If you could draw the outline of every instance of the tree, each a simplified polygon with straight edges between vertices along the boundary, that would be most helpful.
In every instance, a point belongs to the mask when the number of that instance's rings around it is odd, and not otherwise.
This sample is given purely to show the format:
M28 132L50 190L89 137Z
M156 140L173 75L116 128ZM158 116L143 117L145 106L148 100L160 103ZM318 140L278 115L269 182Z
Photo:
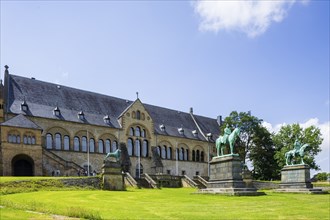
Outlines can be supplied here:
M318 173L314 175L312 179L314 179L318 181L325 181L330 177L330 173L322 172L323 173Z
M285 157L285 153L293 149L294 140L298 139L299 142L303 144L309 144L309 148L308 146L305 150L306 155L304 159L305 163L309 165L312 169L319 170L319 166L315 163L315 157L321 150L320 146L323 140L321 137L320 129L314 126L311 126L304 129L298 124L294 124L290 125L282 126L278 133L273 136L273 141L276 149L275 158L278 164L282 169L286 164Z
M276 171L279 170L277 162L275 159L275 148L273 143L272 136L268 130L264 127L260 126L255 131L255 133L252 138L253 145L250 149L249 158L252 162L253 168L252 173L255 179L266 180L270 180L279 179L281 175Z
M241 131L240 135L236 142L235 147L236 151L240 156L244 163L245 163L248 155L248 153L253 144L253 135L255 134L257 127L258 129L261 125L262 120L261 120L256 117L251 115L250 112L242 112L238 113L237 111L232 111L229 116L225 118L223 123L220 129L221 133L227 125L232 130L237 127L239 127Z
M239 112L233 111L229 116L224 119L224 122L221 127L222 132L227 125L232 130L237 127L241 128L241 133L235 144L235 153L238 153L245 164L248 158L252 163L253 168L252 172L255 178L265 180L276 179L280 177L276 171L278 169L276 161L274 158L275 153L275 149L272 140L271 135L268 130L261 125L262 120L254 116L252 116L250 112Z

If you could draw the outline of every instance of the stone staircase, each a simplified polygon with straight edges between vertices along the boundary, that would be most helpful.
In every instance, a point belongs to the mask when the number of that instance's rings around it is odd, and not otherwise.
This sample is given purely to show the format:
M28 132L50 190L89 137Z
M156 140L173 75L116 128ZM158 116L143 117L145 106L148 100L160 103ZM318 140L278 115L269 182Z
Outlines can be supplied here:
M136 181L130 174L131 173L126 172L124 177L125 185L128 186L134 187L136 188L138 187L138 183Z
M157 183L146 173L145 173L141 175L141 179L145 180L148 184L149 187L147 188L155 188L153 189L159 188Z
M207 188L207 180L200 176L194 176L193 180L196 184L197 183L199 189L203 189Z
M52 175L52 172L56 170L60 170L60 176L76 176L78 172L79 171L83 169L83 167L79 166L79 165L72 161L68 161L60 157L54 153L48 150L43 148L43 171L44 175Z
M189 187L198 188L198 184L193 180L186 175L184 175L181 180L182 180L182 185L185 187Z

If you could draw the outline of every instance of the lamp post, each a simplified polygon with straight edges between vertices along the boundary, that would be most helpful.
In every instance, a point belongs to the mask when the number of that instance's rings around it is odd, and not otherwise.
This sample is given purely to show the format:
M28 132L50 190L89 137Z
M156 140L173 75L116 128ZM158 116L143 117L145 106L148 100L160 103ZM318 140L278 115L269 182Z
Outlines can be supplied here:
M140 168L141 164L141 157L140 153L141 155L140 146L140 142L139 138L136 138L137 152L138 156L137 154L138 158L138 177L140 180L141 176L141 166Z
M210 142L212 135L213 134L209 133L207 134L208 146L208 175L210 178Z

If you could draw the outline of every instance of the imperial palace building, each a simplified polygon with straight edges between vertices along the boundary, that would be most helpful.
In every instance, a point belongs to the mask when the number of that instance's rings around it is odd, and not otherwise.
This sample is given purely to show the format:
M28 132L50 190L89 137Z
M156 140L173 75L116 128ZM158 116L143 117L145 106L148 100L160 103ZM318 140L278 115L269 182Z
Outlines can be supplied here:
M7 176L52 176L56 171L59 176L77 176L82 169L100 173L105 155L109 152L114 152L118 147L122 149L123 167L132 176L138 178L142 173L153 174L161 173L176 176L186 175L191 178L196 175L208 176L210 155L214 154L215 148L215 140L219 134L219 123L222 117L212 118L195 115L192 108L187 112L183 112L144 103L138 98L133 101L91 92L20 76L10 74L7 66L5 66L4 80L0 85L0 132L1 136L0 149L0 175Z

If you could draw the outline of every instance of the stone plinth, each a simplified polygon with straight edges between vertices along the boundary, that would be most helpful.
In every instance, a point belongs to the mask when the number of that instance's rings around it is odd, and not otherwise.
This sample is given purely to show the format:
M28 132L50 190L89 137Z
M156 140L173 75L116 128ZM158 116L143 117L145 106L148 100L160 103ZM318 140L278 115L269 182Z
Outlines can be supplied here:
M301 165L293 165L285 166L281 171L281 179L280 188L275 190L275 192L283 192L302 193L327 193L319 189L313 189L313 186L310 180L310 167L307 165L303 164Z
M198 193L213 194L233 195L242 196L252 196L263 195L266 194L262 192L258 192L253 186L249 184L248 187L243 180L242 174L243 172L242 167L242 163L237 155L227 155L219 157L214 157L210 163L210 179L207 183L207 189L200 189Z
M308 165L295 165L291 166L285 166L281 171L281 181L280 188L313 188L313 186L310 181L310 169Z
M124 177L122 173L122 170L121 165L119 162L111 161L104 161L104 163L102 167L102 182L103 184L102 189L105 190L116 190L121 191L125 190Z

